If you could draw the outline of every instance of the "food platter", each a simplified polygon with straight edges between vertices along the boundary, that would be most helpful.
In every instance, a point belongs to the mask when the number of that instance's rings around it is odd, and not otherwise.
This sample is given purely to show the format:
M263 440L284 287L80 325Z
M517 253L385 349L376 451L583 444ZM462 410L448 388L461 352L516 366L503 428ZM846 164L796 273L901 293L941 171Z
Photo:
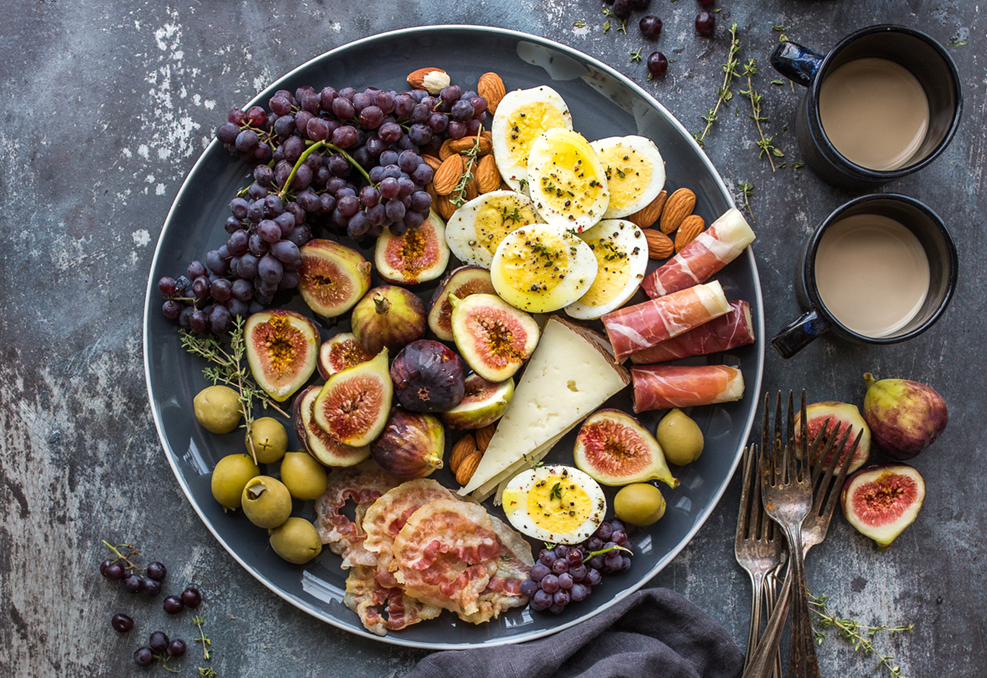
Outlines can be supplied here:
M207 384L201 374L203 364L182 350L175 325L161 315L157 279L174 273L226 240L222 227L231 197L248 183L247 170L214 141L196 163L178 194L162 230L150 272L144 323L145 370L153 417L169 461L185 494L212 534L245 569L276 594L316 618L353 633L399 645L438 649L459 649L525 641L554 633L603 611L647 583L689 542L714 508L734 472L754 418L763 365L763 308L755 261L750 249L716 275L729 299L745 299L752 307L757 340L750 345L704 358L689 359L692 364L726 364L741 369L747 390L738 402L694 408L691 414L703 430L707 445L700 460L672 471L682 482L677 489L662 488L669 506L662 521L632 534L633 565L630 571L607 577L584 602L570 605L558 616L524 609L512 610L491 622L476 626L459 621L450 614L380 637L367 632L343 602L346 575L337 556L327 550L305 566L289 565L272 551L263 532L251 525L241 513L225 514L210 493L210 472L221 457L244 451L241 435L213 435L196 425L191 406L194 395ZM513 31L463 26L411 28L368 38L327 52L272 83L254 102L266 102L275 91L309 84L404 89L407 74L425 64L446 69L456 83L473 88L482 72L497 71L510 89L549 84L559 92L571 108L575 128L591 139L636 133L654 140L666 162L668 190L689 186L697 195L695 212L710 223L733 205L722 179L682 125L641 88L598 61L557 43ZM571 463L575 430L561 439L545 462ZM609 400L604 406L632 411L629 388ZM322 339L349 328L347 321L321 326ZM313 519L312 502L296 502L294 514ZM431 476L450 487L458 487L448 469ZM653 431L661 412L643 414L641 422ZM427 283L414 289L427 301L436 285ZM312 315L296 297L287 307ZM299 447L291 433L291 450Z

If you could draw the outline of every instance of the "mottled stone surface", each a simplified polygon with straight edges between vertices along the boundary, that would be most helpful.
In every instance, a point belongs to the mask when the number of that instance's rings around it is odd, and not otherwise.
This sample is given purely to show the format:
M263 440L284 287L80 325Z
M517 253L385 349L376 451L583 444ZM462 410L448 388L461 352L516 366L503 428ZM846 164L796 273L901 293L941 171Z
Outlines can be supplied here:
M774 173L757 155L754 129L738 96L707 136L707 152L730 186L750 181L767 329L774 332L799 313L791 288L794 250L821 218L856 193L830 188L792 165L800 157L790 128L801 92L775 85L766 59L778 38L777 25L794 41L825 50L850 30L872 23L902 23L966 45L950 47L962 75L966 108L959 134L944 155L922 173L882 189L921 198L944 216L959 246L960 284L951 307L935 328L905 345L870 349L823 339L789 362L767 353L764 388L806 387L814 398L862 402L861 372L908 377L934 385L950 405L951 422L939 442L915 462L928 481L927 503L917 522L882 554L838 517L825 544L810 555L807 572L812 590L832 595L833 608L866 622L915 622L915 635L880 642L910 676L980 676L987 661L985 642L985 418L984 358L987 184L986 19L978 3L955 0L887 1L721 0L715 40L697 39L691 26L698 6L691 0L652 0L665 26L657 45L672 61L666 78L648 83L644 64L630 61L632 50L653 51L635 27L603 34L599 1L579 0L343 2L339 0L274 3L251 0L184 4L112 0L10 0L0 14L0 356L0 620L0 676L132 676L131 654L155 627L191 640L190 615L165 619L158 602L139 601L97 576L103 540L133 540L171 567L168 583L197 582L208 596L207 621L219 676L321 675L400 676L423 654L366 640L313 620L267 591L218 546L185 500L167 465L149 414L141 357L141 316L147 272L162 223L181 182L230 106L244 102L274 79L312 57L354 39L420 23L462 23L519 29L558 40L599 58L640 82L693 131L717 94L730 21L739 22L744 59L757 57L763 70L754 83L764 94L765 131L784 152L787 166ZM735 478L719 507L683 553L652 581L696 600L742 644L747 632L749 585L731 553L739 486ZM835 641L819 648L824 676L880 675L873 663ZM129 638L111 631L108 618L121 608L131 611L139 627Z

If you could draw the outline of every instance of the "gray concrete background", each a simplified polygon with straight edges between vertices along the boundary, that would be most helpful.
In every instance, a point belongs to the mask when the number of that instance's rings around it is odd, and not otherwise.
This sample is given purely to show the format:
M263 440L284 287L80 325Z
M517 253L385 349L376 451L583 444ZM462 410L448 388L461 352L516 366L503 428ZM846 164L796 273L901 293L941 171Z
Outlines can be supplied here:
M964 80L965 114L958 135L944 155L923 172L885 188L924 200L944 217L959 247L960 284L951 307L935 328L905 345L869 349L823 339L789 362L767 354L764 388L808 387L811 398L863 402L862 372L916 379L933 385L949 403L951 420L942 438L915 462L929 484L925 506L917 521L883 554L838 516L826 543L812 552L807 566L811 589L832 596L832 608L867 623L915 623L915 634L879 640L908 676L980 676L987 661L985 642L985 395L983 372L985 241L987 22L977 3L945 0L870 1L720 0L715 40L698 39L691 27L698 7L692 0L652 0L651 9L666 25L657 45L672 60L667 77L648 83L644 63L630 63L632 50L653 51L632 20L627 33L604 32L597 0L290 2L197 2L185 4L113 0L8 0L0 14L0 416L0 676L137 676L130 654L155 627L191 641L190 614L167 619L156 602L137 599L98 577L102 540L134 542L170 567L167 591L193 581L201 587L219 676L311 675L400 676L424 654L365 640L318 622L281 601L243 571L211 537L184 498L167 465L149 414L142 368L141 315L147 273L161 225L181 182L229 107L240 105L278 76L326 50L367 35L419 24L461 23L518 29L555 39L603 60L645 86L691 130L701 129L700 115L715 101L731 20L740 25L741 59L759 58L766 125L789 166L774 173L757 155L751 121L727 108L707 138L707 151L729 186L750 181L767 331L774 332L799 313L791 289L794 250L821 218L856 193L830 188L792 165L799 157L791 125L801 92L773 85L767 58L783 26L790 39L824 50L855 28L886 21L925 30L949 47ZM736 477L718 508L690 545L651 584L677 590L703 607L743 645L747 631L749 584L733 559L732 542L739 489ZM873 662L832 639L818 649L824 676L882 675ZM126 638L110 630L109 617L118 610L130 610L140 631Z

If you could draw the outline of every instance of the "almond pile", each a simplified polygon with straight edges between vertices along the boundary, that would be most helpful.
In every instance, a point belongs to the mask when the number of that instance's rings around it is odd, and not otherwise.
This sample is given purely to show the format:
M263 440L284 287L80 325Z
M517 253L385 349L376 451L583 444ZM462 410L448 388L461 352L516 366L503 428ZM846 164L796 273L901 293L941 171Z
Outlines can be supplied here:
M458 483L465 486L474 474L487 447L496 429L496 422L477 430L471 434L467 434L455 443L451 451L448 464L455 476Z
M681 188L669 195L663 190L648 206L626 218L642 228L648 243L650 259L667 259L693 241L705 229L705 223L701 216L693 214L696 201L695 193L687 188Z

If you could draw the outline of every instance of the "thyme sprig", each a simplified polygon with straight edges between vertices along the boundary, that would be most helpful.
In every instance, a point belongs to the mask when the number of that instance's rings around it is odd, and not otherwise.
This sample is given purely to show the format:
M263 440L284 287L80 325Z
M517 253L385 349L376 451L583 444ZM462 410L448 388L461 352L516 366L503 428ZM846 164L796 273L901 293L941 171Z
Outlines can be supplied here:
M216 678L217 674L215 670L210 667L197 667L200 678Z
M736 22L733 22L729 31L731 42L726 62L722 67L724 74L723 84L717 89L718 97L716 105L700 118L707 124L701 133L696 133L694 137L700 147L704 147L704 140L709 131L716 120L720 106L731 100L733 96L730 86L734 78L741 77L738 71L739 63L737 55L741 47L737 34L738 27Z
M742 196L743 196L744 206L751 218L751 222L755 222L750 204L749 199L753 194L755 188L754 185L744 181L738 181L737 184Z
M480 151L480 142L482 131L482 127L477 133L473 141L473 145L461 154L464 156L464 171L456 186L452 191L450 201L457 207L461 206L468 200L462 196L470 182L474 180L476 168Z
M881 654L873 645L872 640L878 633L887 632L893 637L902 632L913 633L915 624L892 626L883 625L873 626L864 625L852 619L840 618L827 608L828 595L816 596L809 594L810 609L817 617L818 628L814 630L816 642L820 645L826 638L825 629L836 628L839 637L852 644L854 651L874 655L878 660L878 667L885 667L892 678L905 678L899 666L892 663L894 656Z
M602 9L602 13L606 16L615 19L619 22L616 30L623 32L626 36L627 33L626 28L626 19L621 19L614 14L610 8L604 6ZM610 29L610 19L608 18L604 25L604 34Z
M772 157L783 157L784 153L772 144L773 136L765 137L761 124L769 119L761 114L762 95L755 91L752 80L753 76L758 73L756 58L749 58L743 69L743 74L747 80L747 90L740 90L741 95L746 95L751 103L752 113L749 117L754 121L760 138L756 143L760 150L758 158L768 157L772 172L777 171Z
M631 63L638 62L642 62L642 57L641 53L643 48L640 48L635 51L630 52L630 57Z
M210 660L211 656L210 645L211 647L211 641L204 632L203 627L205 623L204 615L192 617L192 622L198 629L199 633L199 637L192 639L196 642L202 643L203 653L204 660ZM200 674L202 673L202 669L200 667Z

